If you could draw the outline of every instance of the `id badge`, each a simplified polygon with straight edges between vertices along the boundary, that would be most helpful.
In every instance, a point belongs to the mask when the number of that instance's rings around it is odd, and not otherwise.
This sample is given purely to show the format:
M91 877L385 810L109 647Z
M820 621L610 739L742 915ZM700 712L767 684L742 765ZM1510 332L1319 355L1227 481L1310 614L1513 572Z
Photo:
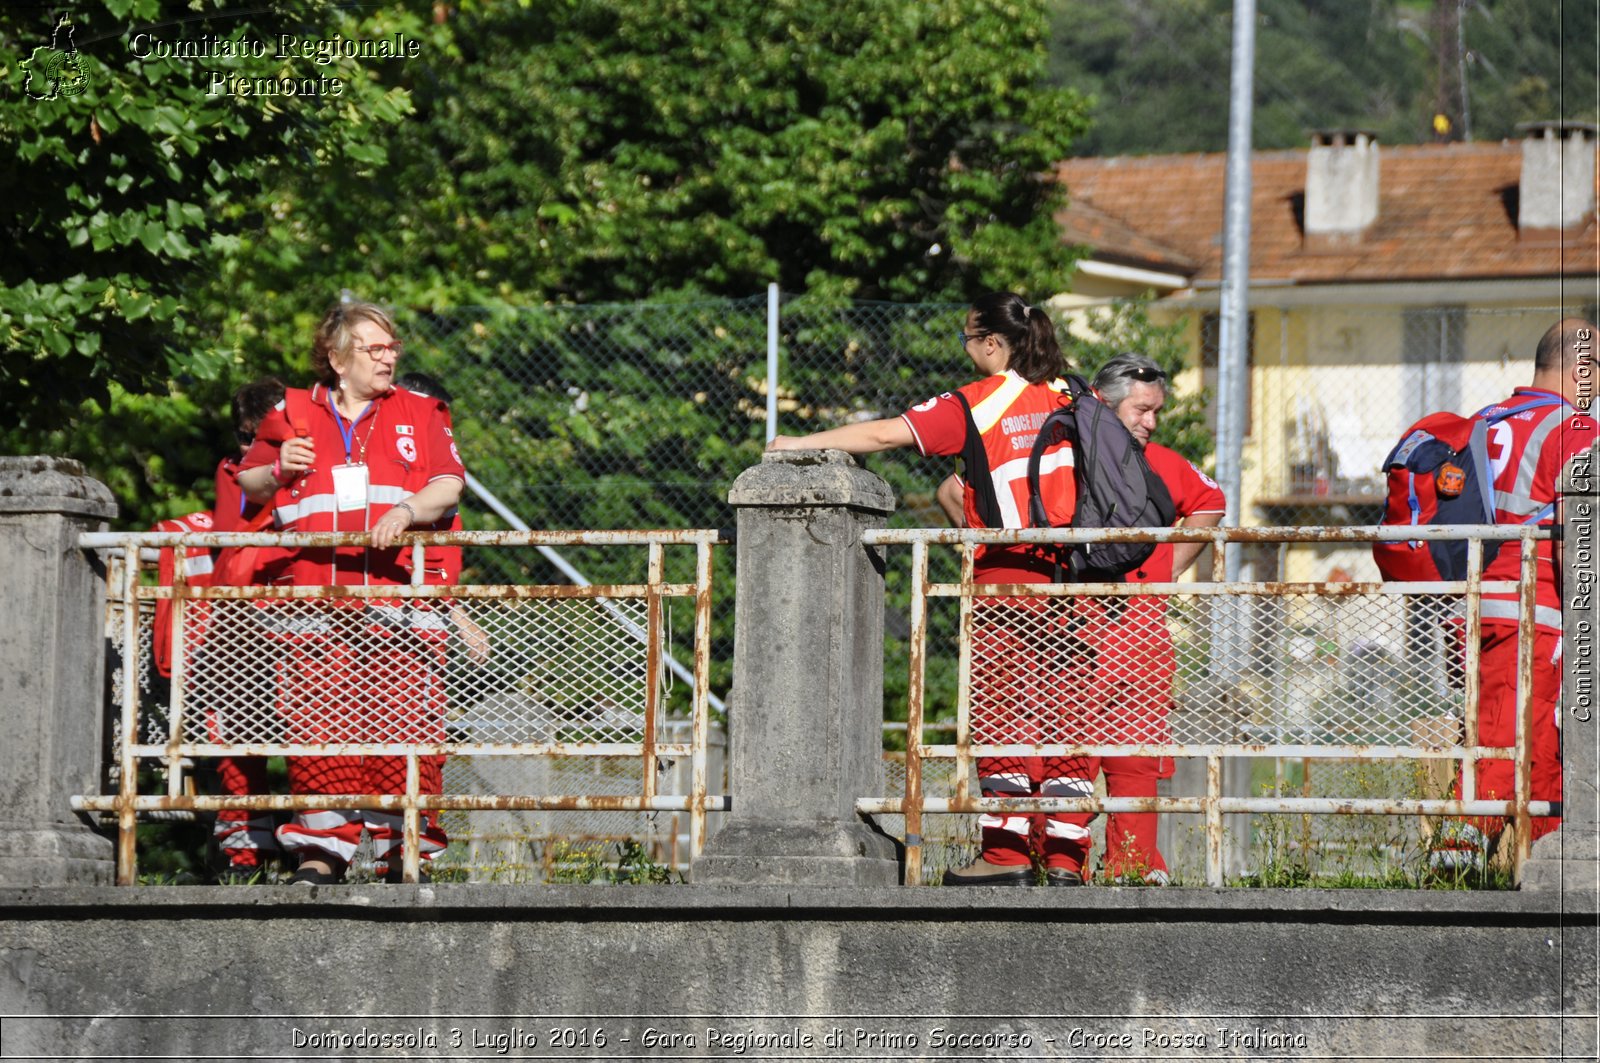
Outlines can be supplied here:
M368 467L363 464L343 464L332 467L332 472L337 511L342 512L365 509L368 501Z

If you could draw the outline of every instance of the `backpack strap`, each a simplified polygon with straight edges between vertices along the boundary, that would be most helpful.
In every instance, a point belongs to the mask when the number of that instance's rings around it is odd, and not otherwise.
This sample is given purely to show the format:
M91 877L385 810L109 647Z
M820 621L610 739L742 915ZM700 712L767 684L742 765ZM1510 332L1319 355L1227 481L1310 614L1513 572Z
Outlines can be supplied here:
M1073 427L1074 413L1073 406L1069 405L1052 411L1041 424L1029 454L1027 465L1029 528L1047 528L1051 526L1043 501L1041 485L1041 470L1042 458L1047 450L1063 443L1075 443Z
M976 513L985 528L1002 528L1003 523L985 448L974 419L969 401L963 393L958 390L951 393L962 407L966 422L966 433L963 445L962 456L967 482L973 490Z
M1495 523L1496 510L1501 509L1515 513L1537 503L1530 497L1535 466L1530 460L1536 458L1549 432L1559 427L1559 421L1537 425L1523 450L1514 486L1507 492L1496 488L1486 469L1481 471L1480 482L1486 485L1487 523ZM1539 408L1562 407L1571 408L1571 404L1561 396L1543 395L1507 408L1493 416L1483 418L1481 424L1490 425L1497 424L1518 414ZM1553 512L1553 504L1535 510L1517 522L1524 524L1537 524L1548 518ZM1479 451L1487 462L1487 449L1485 445Z
M1541 408L1570 405L1563 397L1553 395L1540 397L1502 409L1499 413L1489 417L1490 412L1498 407L1494 405L1483 408L1474 416L1492 425L1522 413Z

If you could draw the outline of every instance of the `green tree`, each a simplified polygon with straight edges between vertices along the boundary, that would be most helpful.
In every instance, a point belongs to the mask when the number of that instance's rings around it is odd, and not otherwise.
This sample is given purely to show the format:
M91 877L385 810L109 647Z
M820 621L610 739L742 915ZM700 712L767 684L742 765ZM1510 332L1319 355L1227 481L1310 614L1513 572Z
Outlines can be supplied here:
M787 290L901 300L961 298L998 286L1045 294L1056 289L1070 260L1051 217L1061 193L1043 175L1085 125L1075 93L1040 88L1046 28L1042 2L868 0L843 6L816 0L733 6L711 0L567 0L517 6L468 1L432 31L423 61L392 71L415 101L418 116L391 143L392 164L370 182L297 182L277 198L280 209L326 253L300 254L268 232L238 264L268 270L258 289L292 273L413 305L621 301L676 292L742 297L776 280Z
M40 5L0 10L0 66L15 100L0 113L0 151L14 161L0 175L0 218L10 250L0 266L0 389L5 395L8 426L44 431L71 421L85 398L108 406L113 385L136 395L164 391L169 380L218 378L227 359L185 294L197 270L228 250L242 219L228 208L250 198L283 165L320 169L380 161L373 130L402 116L405 96L371 84L359 68L287 63L274 56L179 58L152 46L160 40L275 41L280 32L321 34L343 20L332 3L303 0L238 15L220 0L100 0L74 6L71 19L55 26ZM245 96L216 92L216 76L276 77L342 73L350 83L339 99ZM64 62L71 79L51 78Z
M1075 154L1090 155L1223 151L1227 144L1232 0L1052 0L1050 79L1091 96L1094 128L1074 143ZM1256 148L1301 147L1308 129L1344 126L1375 130L1384 144L1431 141L1439 63L1433 0L1381 0L1359 4L1341 0L1260 0L1256 41L1253 137ZM1477 0L1463 6L1460 36L1473 139L1492 140L1513 136L1519 122L1563 118L1596 121L1597 107L1594 48L1600 21L1594 5L1548 0Z
M1225 150L1227 134L1232 24L1232 0L1053 0L1051 79L1092 96L1094 128L1073 147L1078 155L1104 155ZM1375 129L1386 143L1416 140L1427 125L1418 99L1428 71L1426 46L1402 27L1394 0L1359 5L1336 0L1261 0L1258 8L1252 140L1258 149L1302 146L1307 129L1341 126Z
M385 156L381 134L408 113L407 93L374 80L373 62L343 59L323 64L279 50L280 34L311 43L336 35L371 36L376 30L325 0L292 0L240 12L219 0L98 0L73 6L70 20L55 24L42 4L0 9L0 69L13 100L0 113L0 150L13 162L0 173L0 217L9 251L0 262L0 377L6 450L45 450L79 456L112 485L125 511L141 522L206 504L210 470L226 440L219 417L241 368L219 333L218 303L194 298L201 279L238 251L241 234L272 223L262 194L295 173L310 181L380 166ZM339 95L269 95L227 88L229 78L253 79L340 82ZM260 44L263 55L237 55L243 44ZM180 41L204 54L173 55Z
M1472 135L1477 141L1514 137L1519 123L1560 119L1600 121L1595 46L1600 37L1600 13L1593 4L1564 3L1559 0L1493 0L1468 6L1462 32L1467 48L1466 74Z
M221 427L194 427L221 412L230 386L269 371L302 382L310 327L341 290L396 306L421 340L435 323L452 342L419 348L444 377L481 375L486 387L511 387L516 367L552 348L536 334L510 338L486 361L468 349L456 363L455 329L433 311L485 305L496 341L509 308L553 303L749 295L774 279L813 298L957 299L1000 286L1044 295L1057 289L1071 260L1052 217L1062 192L1040 176L1085 126L1076 95L1037 86L1045 58L1043 2L874 0L844 7L810 0L733 7L708 0L574 0L528 5L467 1L448 9L401 2L317 21L309 4L297 10L324 35L381 37L400 29L420 41L420 57L404 62L352 64L368 97L415 107L404 125L364 123L364 139L341 152L313 144L322 114L317 106L227 104L251 122L227 135L231 162L196 166L191 253L141 264L140 283L167 296L170 315L125 362L60 366L53 407L73 411L81 394L96 394L116 415L44 436L35 417L18 443L86 456L109 479L137 523L202 502ZM606 398L624 390L627 374L606 364L537 378L553 399L530 404L526 431L470 424L470 401L457 416L465 434L539 440L533 451L514 455L583 490L591 479L658 479L669 454L694 462L700 487L759 452L759 425L741 412L747 374L738 373L732 436L666 405L639 410ZM215 127L192 66L174 62L165 104L202 139ZM50 363L40 339L9 362L37 392ZM589 491L591 527L639 520ZM671 356L721 373L728 343L684 352ZM119 41L133 20L168 16L108 0ZM689 514L668 496L648 508L654 525ZM568 417L568 387L592 396L584 417ZM140 471L103 467L132 449ZM47 201L39 214L66 219L70 204ZM133 156L120 165L137 175L155 162ZM141 133L151 155L163 150L158 132ZM120 57L128 81L143 68Z

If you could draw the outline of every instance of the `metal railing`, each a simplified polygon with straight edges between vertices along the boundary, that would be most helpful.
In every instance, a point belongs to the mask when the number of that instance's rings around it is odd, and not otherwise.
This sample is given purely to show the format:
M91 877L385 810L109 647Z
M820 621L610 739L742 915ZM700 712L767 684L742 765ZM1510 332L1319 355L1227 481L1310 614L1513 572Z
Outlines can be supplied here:
M1518 581L1483 581L1484 544L1548 539L1548 528L1465 526L1422 528L1280 528L1100 531L874 530L863 537L871 545L911 546L911 587L904 795L857 800L859 813L904 815L907 883L921 883L924 815L1166 811L1204 817L1207 884L1223 885L1223 815L1246 813L1411 816L1505 816L1517 823L1517 865L1527 855L1529 817L1553 815L1550 803L1531 801L1528 774L1536 552L1525 547ZM1467 539L1469 571L1463 582L1224 582L1216 561L1211 582L974 585L974 552L980 545L1144 540L1213 543L1216 560L1227 542L1339 544L1418 539ZM1207 768L1204 795L1158 797L981 797L973 791L978 757L1100 757L1104 756L1204 758ZM1226 758L1286 758L1454 764L1462 777L1462 800L1410 796L1226 796L1221 783ZM1481 746L1478 737L1478 660L1482 594L1519 594L1518 722L1514 749ZM1516 792L1509 800L1473 798L1479 758L1513 758ZM929 660L944 653L956 656L955 705L929 707L926 697ZM959 582L930 580L930 550L943 545L960 550ZM954 645L930 645L930 617L936 609L954 607L960 615L936 629L954 633ZM928 793L930 763L954 768L940 774L946 793ZM926 743L926 733L954 726L954 742Z
M366 533L290 534L90 533L79 544L121 558L109 568L108 630L122 663L113 696L118 715L107 793L75 797L74 809L116 816L118 884L136 881L135 827L140 817L217 811L381 810L402 815L405 881L416 881L421 811L580 811L685 813L691 859L706 838L706 812L726 808L726 797L708 792L708 678L714 547L726 541L718 531L426 533L401 537L416 576L408 587L211 587L188 582L185 548L240 546L307 548L366 545ZM404 792L383 794L207 796L191 792L196 760L219 757L378 756L404 758ZM472 546L510 553L518 547L581 546L633 551L632 582L588 586L523 584L442 586L421 584L428 547ZM504 758L593 758L631 766L629 792L525 793L502 772L469 773L487 793L426 793L419 784L429 757L505 764ZM692 681L687 693L671 690L665 662L674 628L669 607L678 598L692 603ZM164 698L150 680L154 603L170 599L171 675ZM157 586L142 577L146 551L171 547L176 555L172 587ZM669 770L680 760L688 762L687 787L666 785L684 774Z

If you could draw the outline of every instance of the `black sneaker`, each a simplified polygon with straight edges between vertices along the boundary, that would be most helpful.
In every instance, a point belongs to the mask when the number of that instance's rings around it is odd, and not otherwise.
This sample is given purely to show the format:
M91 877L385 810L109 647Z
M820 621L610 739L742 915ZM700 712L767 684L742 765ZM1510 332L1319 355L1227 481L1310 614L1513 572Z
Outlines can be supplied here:
M1075 887L1084 885L1084 879L1081 872L1058 868L1047 868L1045 876L1047 886L1054 887Z
M1031 886L1037 881L1032 865L996 865L980 857L964 868L947 869L942 880L944 886Z
M330 873L307 868L301 868L288 880L291 885L309 885L313 886L341 884L344 880L343 873Z

